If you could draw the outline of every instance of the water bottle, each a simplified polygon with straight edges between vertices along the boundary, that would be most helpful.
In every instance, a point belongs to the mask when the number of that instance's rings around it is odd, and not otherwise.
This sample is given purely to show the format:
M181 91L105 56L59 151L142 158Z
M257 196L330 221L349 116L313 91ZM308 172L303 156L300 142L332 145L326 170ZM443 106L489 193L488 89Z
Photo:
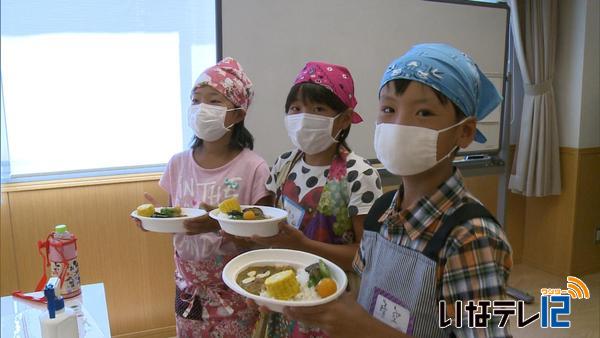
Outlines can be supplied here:
M57 276L60 280L60 295L65 298L71 298L81 294L80 283L79 267L77 259L77 240L75 236L69 232L65 224L56 225L54 232L48 236L47 241L45 242L47 253L48 262L50 266L50 276Z
M55 286L61 282L56 276L49 279L44 290L44 294L47 301L47 310L39 316L42 338L79 338L79 331L76 313L72 309L65 307L64 299L61 297L57 297L55 293Z

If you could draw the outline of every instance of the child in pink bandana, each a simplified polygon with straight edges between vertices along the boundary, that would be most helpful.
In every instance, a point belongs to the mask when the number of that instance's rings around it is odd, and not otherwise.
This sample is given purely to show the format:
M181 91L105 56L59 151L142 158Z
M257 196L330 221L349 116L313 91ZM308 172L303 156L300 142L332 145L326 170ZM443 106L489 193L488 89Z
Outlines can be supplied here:
M276 205L289 211L288 223L281 223L279 235L268 238L253 237L254 241L267 246L300 250L313 253L331 260L349 272L352 268L352 261L362 236L364 219L372 204L381 194L381 181L377 172L365 159L351 151L346 141L352 123L359 123L363 120L354 109L357 105L352 77L346 67L320 62L309 62L299 73L288 95L285 106L286 113L285 122L289 137L296 148L281 155L274 164L266 188L276 196ZM325 333L317 328L307 326L295 321L287 321L280 313L271 313L262 317L266 325L266 336L275 338L284 337L326 337Z
M272 205L272 198L264 186L269 174L268 164L260 156L253 152L253 137L244 126L244 118L253 96L252 84L237 61L231 58L225 58L216 65L205 70L197 79L192 90L188 118L188 123L195 135L191 149L178 153L171 158L159 184L169 195L171 205L193 208L211 208L227 198L237 197L241 204L257 204ZM204 215L186 224L189 234L175 234L173 240L175 251L176 274L176 295L175 304L177 337L250 337L259 314L256 310L247 306L243 298L226 287L221 278L222 269L227 262L243 250L231 241L220 236L218 223Z

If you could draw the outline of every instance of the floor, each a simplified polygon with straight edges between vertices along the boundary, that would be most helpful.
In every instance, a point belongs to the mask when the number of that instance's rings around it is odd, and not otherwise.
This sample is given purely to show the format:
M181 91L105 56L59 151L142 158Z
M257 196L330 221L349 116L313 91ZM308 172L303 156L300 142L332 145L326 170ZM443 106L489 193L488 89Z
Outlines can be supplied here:
M571 328L567 329L561 329L541 328L539 320L525 328L516 328L516 320L511 320L511 325L512 333L515 338L560 337L595 338L600 338L600 273L588 274L590 275L577 276L585 282L590 291L590 299L586 300L572 300L571 304L572 306L571 315L567 317L561 317L571 321ZM525 307L525 312L528 316L540 311L540 288L560 288L564 289L566 286L566 276L559 276L547 273L525 265L516 265L512 271L509 284L514 287L533 295L535 299L534 303Z

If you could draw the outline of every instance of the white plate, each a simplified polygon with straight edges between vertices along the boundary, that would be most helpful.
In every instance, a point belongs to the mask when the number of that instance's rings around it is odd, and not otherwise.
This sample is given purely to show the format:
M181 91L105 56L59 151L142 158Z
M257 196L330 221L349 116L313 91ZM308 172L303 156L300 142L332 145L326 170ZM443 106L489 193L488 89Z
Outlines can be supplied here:
M187 215L183 217L161 218L139 216L136 209L131 214L131 216L140 219L143 228L148 231L164 233L183 233L187 232L184 226L184 221L190 219L204 215L207 213L205 210L196 208L181 208L182 214ZM155 208L158 213L161 208Z
M314 306L327 303L337 298L345 291L347 284L347 277L344 271L336 265L330 261L313 254L300 251L283 249L261 249L247 252L232 259L224 268L222 275L224 283L235 292L245 297L252 299L259 305L263 305L276 312L282 312L284 307L299 307ZM334 294L322 299L312 300L279 300L260 296L249 293L236 283L236 278L239 273L250 266L282 264L290 265L299 269L303 269L308 266L319 261L319 259L323 260L330 270L331 274L337 285L337 290Z
M266 216L271 217L263 220L240 220L230 219L228 215L221 212L218 208L210 211L209 216L218 221L222 229L226 232L233 235L243 237L250 237L254 235L265 237L275 236L278 232L278 223L287 219L288 213L286 210L265 206L259 206L241 205L242 209L253 207L260 208Z

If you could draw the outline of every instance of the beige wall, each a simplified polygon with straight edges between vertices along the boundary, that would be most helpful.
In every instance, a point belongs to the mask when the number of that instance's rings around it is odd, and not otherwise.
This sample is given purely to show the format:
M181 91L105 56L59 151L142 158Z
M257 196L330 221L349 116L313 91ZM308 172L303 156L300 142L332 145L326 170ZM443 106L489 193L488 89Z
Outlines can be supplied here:
M583 148L596 147L600 146L600 95L597 94L600 92L600 0L588 0L587 7L585 41L586 41L583 60L582 95L580 136L579 141L579 147Z
M160 200L166 201L166 194L158 187L156 179L146 181L19 191L10 191L10 187L2 193L2 238L1 292L3 296L17 289L32 292L41 274L41 260L36 247L37 241L46 237L56 224L65 223L78 239L78 259L80 264L82 284L104 282L112 334L117 335L156 329L164 336L174 335L174 320L173 309L174 289L173 274L174 268L171 235L141 232L130 220L129 213L143 202L142 195L144 191L150 192ZM146 332L140 336L146 337L152 333Z
M579 150L579 162L577 176L577 188L575 216L574 222L575 226L573 236L573 253L571 257L571 263L570 272L577 274L581 274L600 271L600 244L595 244L594 241L596 228L600 227L600 197L600 147Z
M525 263L545 271L560 275L575 274L580 274L600 271L600 245L594 243L595 228L599 226L600 210L597 197L600 193L600 178L597 173L600 172L600 147L583 149L569 148L561 148L561 169L562 191L561 195L544 197L513 197L525 202L513 204L509 211L508 219L522 217L523 221L516 233L522 233L522 243L512 242L522 244L522 256L518 257ZM514 228L509 228L510 235Z
M600 102L598 94L600 90L600 5L600 0L559 1L558 33L556 63L556 71L554 82L560 145L562 191L560 195L540 198L525 198L523 213L523 261L546 271L561 274L600 271L600 245L594 244L594 232L600 218L597 199L600 187L598 155L600 147Z
M600 88L600 26L600 0L572 0L570 1L559 1L558 32L557 42L556 69L554 81L557 117L559 122L559 135L560 145L564 147L581 148L600 147L600 104L598 92Z

